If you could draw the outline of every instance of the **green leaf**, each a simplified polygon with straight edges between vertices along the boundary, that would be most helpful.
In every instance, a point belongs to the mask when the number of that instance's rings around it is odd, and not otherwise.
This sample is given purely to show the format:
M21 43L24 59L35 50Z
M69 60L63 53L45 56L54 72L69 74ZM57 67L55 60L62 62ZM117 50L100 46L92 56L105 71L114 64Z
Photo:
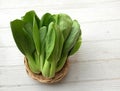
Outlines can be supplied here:
M32 10L32 11L27 12L22 18L23 21L26 22L26 26L25 27L27 30L28 31L31 33L32 33L33 24L34 18L35 16L36 23L38 27L39 30L40 26L40 20L36 14L35 11Z
M72 55L77 52L81 45L82 41L81 36L79 38L72 49L70 51L69 55Z
M41 27L39 33L40 31L40 37L41 45L43 43L47 34L47 30L46 26L42 26L44 27Z
M62 69L64 65L67 60L67 55L65 55L62 57L61 58L57 64L56 68L56 72L58 72Z
M73 22L72 29L69 35L64 44L63 52L63 56L64 55L70 51L71 49L75 44L80 35L81 31L80 32L80 27L79 23L75 20Z
M36 64L35 59L34 61L33 56L29 55L26 55L27 61L28 59L28 64L30 68L30 70L34 73L39 74L40 72L39 66L38 65L40 64Z
M55 26L56 37L56 41L55 45L56 43L55 48L54 54L53 57L55 55L56 59L57 63L59 59L60 59L63 47L64 42L64 38L62 33L59 28L60 27Z
M45 46L46 44L45 49L46 47L45 51L46 49L46 59L48 59L52 53L53 50L55 45L55 35L54 24L55 23L51 22L48 27L48 31L46 37L46 42Z
M72 23L73 23L71 18L66 14L58 14L58 16L57 20L56 20L59 27L63 34L65 41L68 36L72 28Z
M41 52L40 56L41 68L42 70L43 68L43 67L45 60L45 39L47 34L47 30L46 26L44 26L40 28L40 43L41 41L40 45L41 44L40 48Z
M46 13L42 16L41 21L41 27L44 26L48 27L49 24L54 21L54 19L50 13Z
M45 60L45 62L44 66L42 70L42 75L45 77L49 78L50 70L50 62L47 60Z
M27 33L31 36L33 36L33 33L32 35L33 32L33 28L32 30L33 26L29 23L25 23L23 27Z
M32 37L33 36L31 36L27 33L23 27L24 27L25 23L23 21L19 20L15 20L10 23L12 31L13 36L16 43L19 49L24 55L28 54L32 54L35 49L34 43Z
M22 18L22 20L26 22L31 23L32 26L33 24L33 17L35 16L36 19L39 26L40 20L36 14L35 11L32 10L32 11L27 12Z
M36 20L35 16L34 18L33 16L33 38L35 45L38 56L40 53L40 44L41 46L40 41L40 36L38 26Z
M33 17L35 16L35 12L34 11L30 11L26 13L22 18L23 21L29 23L29 24L33 25Z
M56 71L56 67L57 63L59 60L61 56L62 48L63 48L64 38L61 31L60 32L59 26L58 28L55 24L54 27L53 27L55 31L55 45L52 53L48 59L48 62L49 60L51 64L50 69L49 77L51 78L54 77Z
M62 51L64 40L63 34L62 33L57 25L54 25L53 27L55 31L55 45L52 53L48 60L48 61L51 60L55 60L57 63L59 59L60 59Z
M53 60L49 63L51 63L50 69L49 78L53 78L55 76L56 68L56 62L57 61Z

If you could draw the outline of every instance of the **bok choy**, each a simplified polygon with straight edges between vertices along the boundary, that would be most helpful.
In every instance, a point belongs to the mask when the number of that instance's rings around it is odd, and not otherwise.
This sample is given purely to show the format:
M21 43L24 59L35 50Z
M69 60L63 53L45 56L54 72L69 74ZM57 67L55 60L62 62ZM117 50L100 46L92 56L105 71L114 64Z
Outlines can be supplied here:
M61 13L59 14L55 14L45 13L40 20L39 18L35 12L36 11L28 11L21 19L17 19L10 22L13 37L18 48L27 59L28 60L28 64L30 68L31 71L36 74L40 74L41 73L44 77L51 78L55 76L55 73L60 71L63 67L69 56L74 54L79 48L81 44L81 31L80 26L77 20L72 20L71 17L66 14Z

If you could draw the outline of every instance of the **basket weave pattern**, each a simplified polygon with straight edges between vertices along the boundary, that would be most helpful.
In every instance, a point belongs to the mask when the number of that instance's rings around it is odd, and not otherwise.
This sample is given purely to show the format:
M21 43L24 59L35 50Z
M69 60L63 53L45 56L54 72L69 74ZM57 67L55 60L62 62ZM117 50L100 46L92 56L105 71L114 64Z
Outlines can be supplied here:
M43 74L36 74L31 71L29 67L28 62L26 58L24 58L24 63L26 67L26 71L29 76L34 79L42 83L54 83L59 81L67 74L69 66L69 61L67 60L64 66L61 70L62 71L57 72L53 78L46 78L41 75Z

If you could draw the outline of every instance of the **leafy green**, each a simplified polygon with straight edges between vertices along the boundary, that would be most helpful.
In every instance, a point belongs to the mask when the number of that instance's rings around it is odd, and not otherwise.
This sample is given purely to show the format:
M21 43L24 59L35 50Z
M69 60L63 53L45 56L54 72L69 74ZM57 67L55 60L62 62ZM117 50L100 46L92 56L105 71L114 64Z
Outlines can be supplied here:
M39 30L37 24L36 19L37 18L33 17L33 38L35 45L38 56L40 53L40 37Z
M41 26L46 26L47 28L49 24L54 21L54 20L53 16L49 13L46 13L42 16L41 21Z
M65 41L68 36L70 32L72 27L72 23L73 23L71 18L67 15L65 14L58 14L58 18L57 23L59 27L63 34Z
M55 31L53 25L54 27L54 23L52 22L51 22L48 27L48 31L46 37L46 41L45 39L46 43L45 49L46 51L46 58L47 60L50 56L54 48L55 44Z
M41 69L43 69L43 67L45 60L45 40L47 33L47 28L44 26L40 28L40 43L41 41L40 45L41 43L40 51L41 49L40 59L41 65Z
M82 42L81 36L77 41L74 46L70 51L69 55L72 55L77 52Z
M23 21L19 20L16 20L11 22L11 27L13 35L13 36L18 47L21 52L25 55L30 54L31 55L35 49L35 46L33 41L32 36L31 36L26 32L24 28L23 28L25 23Z
M21 19L17 19L13 21L10 22L13 37L18 48L28 60L28 64L32 72L37 74L41 73L44 77L51 78L55 77L55 73L61 70L65 64L69 56L72 55L77 52L82 42L81 35L81 31L80 26L77 20L72 20L71 17L66 14L61 13L59 14L55 14L45 13L40 20L35 11L32 11L34 10L27 12Z
M80 28L80 27L77 21L75 20L74 19L71 31L67 39L64 44L63 53L64 56L66 54L71 50L72 46L73 48L75 44L80 35L80 31L81 33Z

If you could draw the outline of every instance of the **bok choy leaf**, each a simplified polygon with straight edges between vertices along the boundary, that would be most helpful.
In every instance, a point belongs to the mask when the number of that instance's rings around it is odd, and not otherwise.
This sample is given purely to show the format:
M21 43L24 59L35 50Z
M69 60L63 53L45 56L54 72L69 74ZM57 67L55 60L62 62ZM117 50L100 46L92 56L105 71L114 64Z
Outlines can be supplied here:
M34 10L27 12L26 13L21 19L16 19L10 22L11 29L12 31L13 37L18 48L21 52L26 58L28 62L29 67L32 72L36 74L41 74L46 78L53 78L56 74L56 72L58 72L62 69L66 62L69 56L70 56L77 52L82 42L81 31L79 22L76 20L72 20L70 16L66 14L62 13L58 14L54 14L46 13L40 19L35 12Z

